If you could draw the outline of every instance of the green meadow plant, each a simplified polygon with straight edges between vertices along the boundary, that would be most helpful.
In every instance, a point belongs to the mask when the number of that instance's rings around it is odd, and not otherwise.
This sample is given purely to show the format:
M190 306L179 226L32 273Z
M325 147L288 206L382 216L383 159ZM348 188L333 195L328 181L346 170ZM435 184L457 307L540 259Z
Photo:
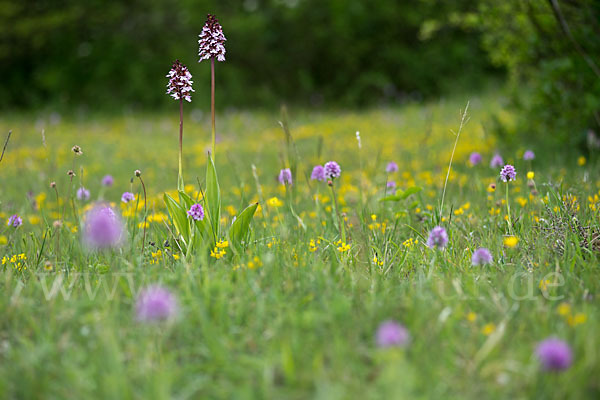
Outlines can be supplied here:
M206 60L211 60L211 114L212 150L208 154L205 182L205 190L202 194L201 203L191 198L184 190L182 167L183 114L182 110L183 98L191 103L192 77L187 68L177 61L167 76L170 80L167 93L180 101L179 171L178 180L178 201L165 192L164 199L171 221L175 228L176 242L178 249L187 256L204 243L215 250L224 243L222 238L226 236L236 250L242 249L247 243L252 219L258 207L257 202L250 205L240 212L235 218L227 231L222 231L221 222L221 191L214 161L216 148L215 99L215 61L225 61L225 51L224 43L226 39L217 18L210 13L199 37L199 62Z

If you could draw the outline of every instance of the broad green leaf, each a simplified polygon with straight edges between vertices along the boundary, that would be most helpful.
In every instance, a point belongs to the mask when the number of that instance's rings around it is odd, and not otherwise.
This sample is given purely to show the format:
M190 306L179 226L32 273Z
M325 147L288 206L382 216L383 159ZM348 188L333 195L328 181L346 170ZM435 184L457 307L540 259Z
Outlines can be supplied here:
M169 214L178 234L180 235L180 238L184 240L184 244L187 246L190 234L189 224L188 222L186 210L170 196L166 192L164 195L164 200Z
M389 201L399 201L403 200L407 198L411 195L419 192L423 189L422 188L418 186L414 186L409 188L405 191L398 189L395 194L396 195L390 195L383 198L379 199L380 202Z
M247 207L237 216L235 221L232 224L229 233L229 237L233 244L238 245L247 238L251 221L252 221L253 217L258 206L258 203L254 203Z

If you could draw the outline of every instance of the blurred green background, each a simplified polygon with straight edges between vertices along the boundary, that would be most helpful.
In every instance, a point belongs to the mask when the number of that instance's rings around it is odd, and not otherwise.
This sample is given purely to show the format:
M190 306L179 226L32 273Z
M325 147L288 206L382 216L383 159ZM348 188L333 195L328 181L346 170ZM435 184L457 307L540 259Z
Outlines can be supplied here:
M227 61L217 66L217 106L221 108L275 107L283 102L304 107L345 108L420 101L442 95L476 91L486 87L502 87L496 82L507 82L513 106L522 111L521 124L514 129L531 138L541 134L554 141L582 144L589 129L596 129L600 123L600 1L590 0L415 0L411 1L313 0L0 0L0 107L4 109L75 108L84 110L141 109L165 108L172 101L165 94L166 74L175 58L189 66L195 81L194 107L204 108L209 104L209 63L197 64L197 37L209 12L217 15L227 36ZM503 126L494 129L503 135Z

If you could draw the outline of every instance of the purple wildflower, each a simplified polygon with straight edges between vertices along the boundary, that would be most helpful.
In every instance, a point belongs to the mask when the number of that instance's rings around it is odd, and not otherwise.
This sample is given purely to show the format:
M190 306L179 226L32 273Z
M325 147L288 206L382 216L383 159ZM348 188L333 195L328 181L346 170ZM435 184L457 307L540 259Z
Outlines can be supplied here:
M13 214L15 215L10 216L7 223L8 226L12 226L15 228L16 228L22 225L23 223L21 216L20 218L17 214Z
M338 163L334 161L328 161L324 166L324 171L327 178L333 179L339 177L341 173L341 169Z
M536 354L542 365L545 370L558 371L569 368L572 363L573 357L571 348L567 343L557 338L548 338L537 345Z
M206 22L199 37L199 62L213 58L215 58L219 61L225 61L225 56L226 50L223 43L227 40L223 33L222 28L217 19L214 15L208 14Z
M290 168L286 168L281 170L278 177L278 181L283 185L288 184L292 185L292 174Z
M113 177L110 175L105 175L102 180L102 185L105 186L109 187L113 185L114 181Z
M135 200L135 197L133 193L129 192L124 192L122 195L121 200L123 203L127 203Z
M502 181L506 182L510 181L514 181L516 178L516 170L513 165L507 164L502 169L500 173L500 178L501 176Z
M483 265L489 264L493 262L493 258L490 252L487 248L479 248L473 252L472 257L472 265L478 266Z
M436 248L441 249L445 248L448 242L448 236L446 230L440 226L435 226L430 232L427 242L427 246L431 248Z
M151 286L142 290L137 297L136 306L136 315L138 320L144 322L151 322L168 319L173 317L177 310L177 302L175 296L168 290L160 286Z
M189 102L191 102L191 93L194 92L192 85L193 83L192 76L187 67L178 60L176 60L168 74L165 76L169 78L167 86L167 94L177 100L184 99Z
M316 165L313 169L311 175L311 179L313 180L324 181L326 178L325 170L323 166L319 165Z
M115 248L121 244L124 234L124 228L121 220L109 206L101 205L92 209L86 214L83 232L83 240L90 248L97 249Z
M482 157L480 153L476 152L474 152L470 154L469 159L469 163L473 166L477 165L478 164L482 161Z
M402 325L392 320L387 320L379 325L376 335L376 342L378 346L383 348L392 347L404 347L410 342L410 335L407 329Z
M392 189L396 187L396 182L394 181L388 181L386 185L388 189L389 188Z
M82 186L77 191L76 196L78 200L86 201L87 200L90 198L90 192Z
M529 150L528 150L524 152L523 158L525 161L529 161L535 159L535 155L533 151Z
M389 173L393 173L398 171L399 169L398 165L393 161L391 161L387 164L386 168L386 172Z
M187 211L188 216L190 216L193 220L198 221L199 221L203 220L204 216L204 210L201 204L197 203L191 206L190 210Z
M490 167L492 168L496 168L501 167L504 163L503 159L502 158L499 154L496 153L492 158L490 162Z

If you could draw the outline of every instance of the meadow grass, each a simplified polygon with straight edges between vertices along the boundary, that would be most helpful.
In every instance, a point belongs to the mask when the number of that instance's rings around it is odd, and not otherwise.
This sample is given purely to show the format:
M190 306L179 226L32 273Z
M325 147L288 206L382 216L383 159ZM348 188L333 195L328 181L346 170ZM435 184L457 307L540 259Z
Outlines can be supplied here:
M0 218L19 214L25 223L17 229L5 226L0 229L1 288L0 349L0 392L3 398L324 398L328 399L365 398L597 398L600 394L598 287L598 214L600 187L596 164L579 160L575 152L559 159L534 146L538 158L531 162L521 160L525 147L505 149L485 128L493 112L509 125L512 118L495 96L487 94L470 98L469 117L456 148L442 212L437 212L455 139L465 101L452 100L359 112L291 112L288 120L292 142L287 143L278 113L229 111L218 117L216 161L224 207L222 225L230 224L234 215L255 200L260 204L245 251L226 248L226 257L215 259L206 245L187 258L177 251L161 195L177 184L178 115L132 114L117 116L4 115L0 129L14 131L0 166ZM85 250L80 237L81 220L95 201L110 201L123 216L128 234L122 249L101 252ZM185 115L184 160L186 191L194 198L201 197L207 148L211 145L210 121L196 109ZM135 301L140 288L158 283L175 293L180 310L174 320L148 324L135 320ZM552 335L567 341L574 351L574 364L562 373L544 372L534 353L536 343ZM333 184L348 239L342 243L330 187L309 179L312 166L336 159L343 173ZM374 335L380 323L391 319L401 323L410 331L411 341L405 348L378 348ZM506 187L488 161L496 150L517 169L517 180ZM444 251L425 246L429 230L440 223L451 237ZM418 186L421 190L399 201L378 201L396 191L385 186L392 179L402 191ZM472 266L471 255L479 246L489 248L495 261L488 266ZM280 169L297 163L293 186L285 188L276 181ZM141 188L133 172L140 169L148 190L147 215L143 215ZM506 216L506 198L510 203L516 244L504 241L509 234ZM73 194L81 184L91 191L91 200L78 201ZM481 165L470 166L466 160L473 150L485 156ZM136 201L120 204L122 192L134 192ZM147 221L147 246L141 255L144 216ZM113 175L113 187L101 187L102 176ZM385 173L389 160L399 164L399 172ZM72 155L72 145L82 146L82 156ZM76 175L71 183L66 171L72 168ZM527 170L536 173L533 180L526 179ZM55 180L59 200L50 185ZM360 130L361 150L355 133Z

